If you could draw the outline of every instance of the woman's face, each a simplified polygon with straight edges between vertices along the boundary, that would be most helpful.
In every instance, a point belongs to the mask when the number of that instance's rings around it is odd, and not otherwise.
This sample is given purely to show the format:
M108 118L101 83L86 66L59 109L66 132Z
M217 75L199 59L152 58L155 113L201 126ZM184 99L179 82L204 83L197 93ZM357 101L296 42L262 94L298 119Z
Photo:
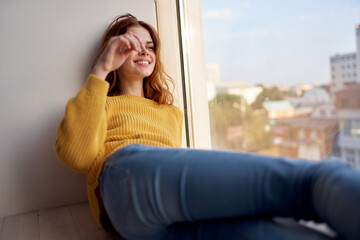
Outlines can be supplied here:
M151 75L153 71L155 66L156 58L154 46L154 43L150 34L147 29L141 26L135 26L128 28L127 33L133 34L137 36L141 43L145 48L140 53L134 50L130 53L129 57L125 60L124 64L118 69L120 76L131 79L138 78L142 79Z

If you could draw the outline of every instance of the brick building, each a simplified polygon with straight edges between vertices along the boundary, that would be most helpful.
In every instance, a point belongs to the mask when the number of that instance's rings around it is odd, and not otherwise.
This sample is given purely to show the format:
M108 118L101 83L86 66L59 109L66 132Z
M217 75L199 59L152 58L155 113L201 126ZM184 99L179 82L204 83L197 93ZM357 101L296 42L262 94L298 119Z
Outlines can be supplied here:
M343 89L335 93L336 98L335 103L335 107L338 109L360 109L360 85L359 83L355 83L353 84L349 84Z
M312 118L308 117L306 118L290 119L279 121L275 127L274 125L273 139L277 139L280 153L280 155L295 158L314 160L323 160L331 154L335 137L339 129L338 120L334 119Z

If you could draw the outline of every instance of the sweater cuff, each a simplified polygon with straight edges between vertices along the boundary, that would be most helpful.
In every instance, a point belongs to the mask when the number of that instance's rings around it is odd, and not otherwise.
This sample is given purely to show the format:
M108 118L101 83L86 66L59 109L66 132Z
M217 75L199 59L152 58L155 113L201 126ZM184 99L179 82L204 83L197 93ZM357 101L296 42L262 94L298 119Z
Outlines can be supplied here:
M89 75L84 87L91 93L98 95L107 95L109 88L109 83L106 81L99 78L95 75L93 74L91 74Z

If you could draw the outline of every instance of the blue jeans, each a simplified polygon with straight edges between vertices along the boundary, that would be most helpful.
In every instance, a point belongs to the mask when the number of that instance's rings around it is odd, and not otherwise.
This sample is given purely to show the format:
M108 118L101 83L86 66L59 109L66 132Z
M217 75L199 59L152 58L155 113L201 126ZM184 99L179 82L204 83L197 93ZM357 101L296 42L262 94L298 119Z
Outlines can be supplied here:
M342 239L360 239L360 172L347 165L334 162L313 162L252 154L223 151L165 148L136 145L131 145L115 151L106 161L100 179L101 193L106 210L116 230L125 238L138 240L147 239L220 239L224 240L239 239L329 239L324 236L304 228L293 226L284 226L272 220L275 216L299 219L310 219L320 222L325 222L335 230Z

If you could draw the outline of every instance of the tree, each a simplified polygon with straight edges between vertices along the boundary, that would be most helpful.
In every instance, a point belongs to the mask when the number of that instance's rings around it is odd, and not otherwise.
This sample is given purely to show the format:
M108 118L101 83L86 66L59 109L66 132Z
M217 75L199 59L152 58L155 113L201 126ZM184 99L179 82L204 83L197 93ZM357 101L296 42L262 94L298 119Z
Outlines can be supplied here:
M238 96L221 93L216 95L209 103L210 124L212 136L212 144L214 148L234 150L247 151L251 150L252 151L269 147L271 144L270 134L264 130L267 123L267 120L265 116L257 114L250 108L244 99Z
M256 97L255 101L251 104L251 108L255 110L257 109L261 109L264 102L267 101L271 101L284 100L285 98L285 93L281 92L277 87L266 88L268 87L261 86L263 89L261 93Z
M242 124L245 113L241 113L241 106L246 103L241 97L233 95L225 94L221 93L216 95L209 103L210 124L211 128L212 138L212 145L218 148L225 149L229 149L229 143L227 139L227 132L229 127Z

